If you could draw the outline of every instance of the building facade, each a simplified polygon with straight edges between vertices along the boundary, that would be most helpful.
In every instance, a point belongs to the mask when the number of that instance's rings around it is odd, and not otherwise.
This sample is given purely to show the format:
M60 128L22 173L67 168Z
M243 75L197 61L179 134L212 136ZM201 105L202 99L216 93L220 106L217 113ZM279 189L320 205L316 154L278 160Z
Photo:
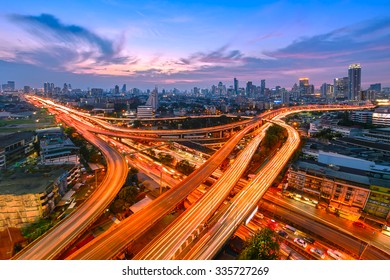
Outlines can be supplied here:
M361 68L360 64L351 64L349 67L348 71L349 85L349 100L361 100Z
M355 220L359 218L363 211L364 211L376 217L389 221L390 217L390 183L383 179L378 179L365 176L363 172L352 172L351 169L336 167L331 168L327 165L314 162L298 161L293 164L289 169L288 174L288 188L303 194L305 193L309 196L313 196L320 202L334 207L347 218Z
M17 174L9 178L4 178L0 182L0 231L4 230L8 227L12 227L21 228L40 219L45 217L52 212L66 190L67 186L67 177L68 171L61 169L57 169L49 172L38 172L34 174Z

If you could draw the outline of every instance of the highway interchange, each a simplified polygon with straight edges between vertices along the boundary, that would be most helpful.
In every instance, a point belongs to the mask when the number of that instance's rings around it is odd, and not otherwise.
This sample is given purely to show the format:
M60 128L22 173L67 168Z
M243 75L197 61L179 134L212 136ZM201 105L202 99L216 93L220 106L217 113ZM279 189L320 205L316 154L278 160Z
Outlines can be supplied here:
M103 213L123 184L127 174L127 164L123 156L108 144L92 133L99 133L104 131L106 135L112 133L118 137L133 137L132 133L136 134L134 138L142 137L143 132L119 128L107 123L104 124L105 130L97 128L96 124L102 125L103 121L99 120L92 123L87 122L91 117L50 101L37 100L62 112L63 119L67 124L76 128L89 141L98 147L106 158L108 169L105 179L93 196L89 199L61 223L13 258L20 259L55 259L83 232ZM160 196L142 210L130 216L113 229L106 232L70 256L69 259L112 259L122 252L156 222L171 211L208 177L212 174L245 135L262 124L261 116L244 122L246 126L227 141L225 145L193 173L176 186ZM211 259L231 235L240 223L253 211L256 204L295 150L299 143L299 137L296 131L277 119L273 120L288 130L289 136L285 144L280 150L263 168L262 172L241 192L234 199L219 221L202 237L201 242L197 242L184 258L189 259ZM148 248L157 247L150 245L136 258L155 259L160 258L164 259L175 258L179 251L182 244L200 227L204 227L207 219L216 209L205 211L209 206L202 207L201 203L197 204L189 209L199 218L193 224L188 220L180 225L180 218L172 224L172 228L167 229L171 236L175 236L177 229L182 229L184 225L190 225L186 233L176 235L179 240L164 248L165 240L169 240L168 235L161 239L158 248L155 253L150 253ZM227 190L236 183L241 176L248 160L261 139L258 135L247 147L242 153L247 156L238 157L234 163L238 166L242 162L239 168L231 168L216 182L229 182L228 187L224 188L220 187L224 194L218 195L216 201L208 201L214 205L219 205L223 200ZM277 112L266 113L271 117L281 117L294 111L281 110ZM214 192L218 192L218 183L212 189L200 200L207 202ZM174 135L176 132L168 132L163 130L159 135ZM334 109L345 110L342 106L337 108L321 108L322 110ZM317 111L319 108L303 108ZM189 133L183 130L178 133ZM158 253L162 250L169 253ZM152 242L158 243L158 238ZM206 133L213 130L206 129Z

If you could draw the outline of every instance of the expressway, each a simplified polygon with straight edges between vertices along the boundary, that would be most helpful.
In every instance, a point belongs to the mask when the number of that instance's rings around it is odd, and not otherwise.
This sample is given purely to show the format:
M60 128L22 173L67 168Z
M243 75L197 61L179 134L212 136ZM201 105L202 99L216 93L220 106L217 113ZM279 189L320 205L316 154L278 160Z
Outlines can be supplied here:
M206 178L210 176L230 153L241 139L243 137L258 124L254 124L246 127L229 139L224 146L220 149L199 168L197 169L178 185L163 194L153 201L143 209L125 219L117 226L111 230L106 232L67 258L69 259L92 259L96 260L103 259L111 259L120 253L158 221L172 210L203 182Z
M231 190L242 176L259 144L263 138L266 130L270 126L270 122L260 128L261 132L250 142L245 150L236 158L234 162L204 196L194 205L187 210L139 253L132 259L149 259L153 260L164 259L173 259L176 253L185 243L199 227L204 227L206 222L223 202L226 198Z
M107 162L107 172L103 181L91 196L74 212L40 238L36 240L23 250L13 257L13 259L28 260L38 260L55 259L69 247L75 239L79 237L105 210L119 191L126 179L128 168L125 159L114 149L105 142L92 133L88 132L88 125L77 123L66 115L62 115L62 119L72 126L75 127L80 134L91 143L101 150Z
M212 173L233 149L234 147L244 135L257 125L256 123L246 127L236 134L201 167L194 172L178 185L155 200L145 208L124 220L116 227L97 238L67 258L69 259L112 259L122 252L134 241L138 238L156 222L171 211L176 205L182 201ZM287 141L292 143L280 150L287 154L287 152L293 152L298 144L299 138L296 131L294 129L292 133L298 138L294 140L291 139ZM277 112L266 112L261 116L274 116L279 115L283 110L286 115L296 111L293 111L284 109ZM332 107L326 107L310 106L305 110L327 110ZM278 173L274 167L270 167L269 173L273 177L269 179L272 183L273 179ZM280 164L280 170L288 158L288 157ZM340 106L332 109L346 110ZM260 197L255 194L251 195L257 198L256 203Z
M194 246L183 259L212 259L234 232L237 228L254 210L259 200L280 172L298 146L300 141L299 135L296 130L280 121L274 121L279 125L287 129L288 133L288 138L285 143L270 161L266 164L258 175L244 188L237 194L231 204L222 216Z
M330 110L334 110L338 109L342 110L355 109L360 109L373 107L372 105L360 106L332 105L316 105L298 106L286 108L282 108L271 111L267 111L253 118L229 124L210 127L197 129L165 130L135 129L124 128L113 125L96 117L78 110L72 109L62 105L54 103L53 101L35 96L30 96L26 95L26 99L38 101L49 106L54 106L62 111L74 114L92 121L106 129L106 130L95 128L90 128L91 133L92 132L108 135L108 136L149 140L154 141L171 141L169 140L180 141L191 139L191 134L195 137L201 135L205 135L208 133L231 130L238 127L241 128L256 123L258 123L261 118L271 118L287 111L306 110L313 110L317 109L326 110L327 107ZM195 138L198 140L207 139L207 137L203 138Z
M379 233L372 234L372 230L366 229L356 228L349 222L345 220L308 205L303 205L299 202L285 197L280 198L268 192L263 196L264 201L273 203L277 205L277 215L282 217L304 228L310 229L311 232L318 236L320 236L357 256L362 245L362 240L365 244L370 243L363 256L366 259L378 260L383 259L388 259L390 255L390 237Z
M260 117L272 116L288 110L282 108L282 110L271 112L267 112L251 120L253 123L234 135L229 141L202 166L176 187L167 192L154 201L147 207L126 219L120 225L96 239L81 250L68 258L93 259L109 259L114 257L123 250L158 220L165 215L181 201L213 172L233 149L242 137L257 125L256 121L260 121ZM108 203L105 199L94 203L88 203L86 207L83 205L71 216L58 226L52 229L46 236L52 236L51 242L48 238L42 238L32 244L29 248L40 245L42 240L48 240L40 246L42 254L32 253L26 254L31 250L25 250L15 257L37 259L53 258L68 246L68 244L82 232L107 207ZM117 188L121 187L125 179L127 172L127 166L123 171L124 159L118 154L107 144L95 137L89 131L93 130L94 126L86 126L81 128L85 136L102 150L107 160L108 164L116 167L107 169L109 170L103 185ZM86 117L85 115L75 110L44 100L47 105L53 106L69 114L69 112ZM114 193L101 191L100 195L105 198L111 194L111 200L119 189L116 189ZM67 221L74 216L77 217L75 222L62 226ZM53 246L53 253L48 253L44 257L44 252L51 250L43 248ZM64 246L54 246L54 239L58 239ZM318 110L318 106L308 106L310 108ZM118 129L114 132L117 137L119 132L122 129ZM98 208L103 203L97 203L103 201L106 206ZM85 216L91 216L93 219L86 219ZM89 215L82 215L83 211ZM147 133L139 130L138 133ZM346 109L338 107L341 111ZM109 129L114 129L110 125ZM69 227L69 231L64 230ZM99 193L102 188L99 188Z

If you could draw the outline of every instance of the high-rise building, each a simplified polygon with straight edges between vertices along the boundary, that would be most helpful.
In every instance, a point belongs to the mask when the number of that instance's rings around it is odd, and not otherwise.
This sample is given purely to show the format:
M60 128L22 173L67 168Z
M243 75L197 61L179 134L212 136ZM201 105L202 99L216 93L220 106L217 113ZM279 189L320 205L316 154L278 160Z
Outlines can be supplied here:
M26 94L30 93L31 89L31 87L29 86L24 86L23 92Z
M246 85L246 89L245 93L246 91L246 96L251 97L253 94L253 85L251 81L248 81Z
M119 86L117 85L115 85L114 92L114 94L119 95Z
M45 82L44 85L44 94L47 95L52 95L53 92L55 87L54 84L54 83Z
M265 95L265 85L266 87L265 82L265 80L263 79L262 81L261 79L260 92L261 97L264 97Z
M324 83L321 86L320 91L321 89L321 97L326 98L333 98L334 96L334 86L330 84Z
M15 91L15 82L13 81L8 81L7 84L2 84L2 90L5 91Z
M349 67L348 71L349 85L349 97L348 95L349 100L360 100L361 98L361 68L360 64L351 64Z
M126 84L123 84L121 91L121 93L126 93Z
M235 77L234 79L234 94L237 95L238 95L238 90L239 86L238 81Z
M308 95L310 92L309 78L299 78L299 91L301 96Z
M348 97L349 89L348 91L349 83L349 79L348 77L345 77L341 78L335 78L334 81L334 96L337 98L346 98Z
M146 106L151 106L153 110L156 110L158 107L158 90L156 86L155 88L151 93L146 103Z
M282 88L281 97L282 97L281 100L283 105L289 105L290 98L290 94L287 90L283 89Z
M374 83L376 84L371 84L369 88L369 90L370 90L374 91L378 93L381 92L381 83Z
M7 84L8 84L8 88L10 91L14 91L15 89L15 82L13 81L8 81Z
M67 94L69 91L69 89L67 83L64 83L64 85L62 91L63 94Z
M91 94L91 96L101 96L103 93L103 89L101 88L92 88L90 92Z

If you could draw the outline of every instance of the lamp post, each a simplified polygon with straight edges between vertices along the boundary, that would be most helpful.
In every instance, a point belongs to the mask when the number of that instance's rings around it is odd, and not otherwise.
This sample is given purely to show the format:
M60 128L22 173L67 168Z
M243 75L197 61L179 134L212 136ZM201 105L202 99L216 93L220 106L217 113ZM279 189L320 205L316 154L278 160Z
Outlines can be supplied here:
M160 170L160 196L162 193L162 180L163 168L161 165Z

